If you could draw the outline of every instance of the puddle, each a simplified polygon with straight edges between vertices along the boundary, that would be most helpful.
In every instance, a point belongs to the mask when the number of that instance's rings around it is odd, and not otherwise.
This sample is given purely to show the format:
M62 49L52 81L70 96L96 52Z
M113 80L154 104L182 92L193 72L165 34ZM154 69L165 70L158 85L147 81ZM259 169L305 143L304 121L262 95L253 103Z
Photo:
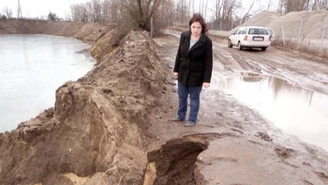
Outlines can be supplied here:
M257 111L279 128L280 128L286 133L294 135L304 141L321 147L328 151L328 140L327 136L328 132L328 113L327 109L328 103L328 97L327 95L297 87L281 79L270 76L264 76L257 74L242 72L240 73L240 77L225 79L220 79L218 84L220 89L227 93L232 95L244 104Z

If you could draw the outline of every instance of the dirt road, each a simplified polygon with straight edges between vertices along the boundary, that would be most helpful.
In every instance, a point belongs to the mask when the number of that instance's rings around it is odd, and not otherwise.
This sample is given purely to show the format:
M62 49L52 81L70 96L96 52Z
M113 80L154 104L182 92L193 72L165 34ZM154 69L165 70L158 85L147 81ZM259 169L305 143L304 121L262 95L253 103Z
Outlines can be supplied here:
M203 89L198 127L185 129L182 124L171 123L171 127L163 126L162 130L157 128L153 131L157 133L160 141L182 137L195 143L193 147L186 145L189 150L198 151L198 156L196 160L195 181L198 184L282 184L290 185L311 184L328 184L328 155L326 151L311 145L304 143L292 136L285 134L255 111L243 105L232 96L221 91L218 87L219 79L240 75L241 70L272 75L282 78L290 83L325 93L327 93L328 65L319 61L310 60L300 54L269 48L267 52L255 51L240 51L236 48L228 48L223 40L214 39L214 65L213 78L210 89ZM172 67L178 45L178 33L169 32L169 34L154 40L159 46L160 57ZM180 156L175 159L153 159L158 163L163 165L169 161L184 161L189 165L187 157ZM165 156L165 151L176 151L177 146L171 143L162 146L161 154ZM167 124L167 120L159 116L159 124ZM176 107L170 108L169 114L174 115ZM166 175L171 176L167 171Z

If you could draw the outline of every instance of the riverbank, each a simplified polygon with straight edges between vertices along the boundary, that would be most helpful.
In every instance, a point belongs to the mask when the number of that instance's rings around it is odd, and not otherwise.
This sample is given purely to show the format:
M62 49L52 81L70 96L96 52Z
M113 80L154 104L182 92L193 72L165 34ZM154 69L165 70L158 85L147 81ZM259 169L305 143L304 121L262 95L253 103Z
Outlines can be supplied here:
M1 22L0 29L2 33L15 34L47 34L73 37L92 44L91 54L97 59L97 63L93 70L75 82L67 82L57 89L55 106L48 109L36 117L22 123L14 130L6 132L0 134L0 184L71 184L76 181L82 184L97 184L94 182L102 182L108 184L114 184L120 181L126 184L141 184L143 179L143 171L146 167L147 159L145 144L149 139L144 130L147 125L147 114L154 106L158 105L157 97L169 89L166 79L168 75L164 65L158 59L146 32L131 32L120 41L120 32L113 26L90 23L85 24L79 23L15 20L8 20L8 22Z

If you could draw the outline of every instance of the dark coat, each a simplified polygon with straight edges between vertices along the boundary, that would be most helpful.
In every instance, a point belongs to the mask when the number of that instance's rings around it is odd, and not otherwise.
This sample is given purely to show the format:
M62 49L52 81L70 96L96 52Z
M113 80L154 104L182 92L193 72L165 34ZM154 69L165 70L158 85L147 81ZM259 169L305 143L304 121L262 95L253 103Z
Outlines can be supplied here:
M173 71L178 73L178 81L186 86L202 86L203 82L207 82L210 83L211 79L213 62L212 43L211 39L207 37L203 32L198 41L189 49L190 44L191 32L187 31L182 33L180 38L180 42L175 62L174 70Z

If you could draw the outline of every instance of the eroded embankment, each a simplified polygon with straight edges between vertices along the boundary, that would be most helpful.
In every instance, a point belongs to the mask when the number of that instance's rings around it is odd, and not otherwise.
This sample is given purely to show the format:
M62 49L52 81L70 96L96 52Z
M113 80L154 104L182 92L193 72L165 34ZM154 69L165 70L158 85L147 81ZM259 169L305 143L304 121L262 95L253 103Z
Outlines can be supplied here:
M17 19L9 19L7 20L0 20L0 34L39 34L54 35L61 36L74 37L86 42L93 44L98 41L104 35L115 28L115 25L108 24L107 25L96 23L68 22L66 21L51 21L39 20Z
M119 32L107 26L98 27L86 24L73 31L63 35L77 37L85 41L93 41L95 44L92 50L93 55L97 58L97 65L85 76L74 82L68 82L57 89L55 107L46 110L35 118L20 124L16 130L0 134L0 184L34 184L38 183L49 184L142 184L144 171L147 161L147 157L144 148L144 129L147 125L147 117L152 108L158 104L158 96L167 90L167 75L165 71L169 71L159 60L149 39L147 32L133 31L119 41ZM64 33L70 26L59 23ZM57 33L44 31L45 34L61 35ZM13 27L0 25L1 30ZM47 23L39 27L45 28L53 23ZM20 33L21 27L17 32L7 31L5 33ZM35 27L30 25L26 23L26 27ZM42 33L36 31L30 33ZM33 24L42 24L38 22Z

